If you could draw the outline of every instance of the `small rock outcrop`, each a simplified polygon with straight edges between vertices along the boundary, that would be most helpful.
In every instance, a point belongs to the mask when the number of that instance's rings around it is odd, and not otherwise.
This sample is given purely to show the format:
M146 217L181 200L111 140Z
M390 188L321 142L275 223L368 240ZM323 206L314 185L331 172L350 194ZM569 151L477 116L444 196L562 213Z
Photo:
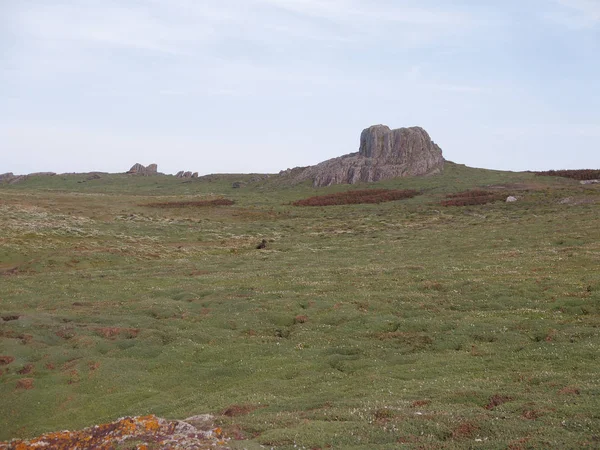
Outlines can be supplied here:
M195 179L199 177L198 172L184 171L180 171L175 175L177 179L178 178L187 178L187 179L191 178Z
M509 203L517 202L518 200L518 198L513 196L510 196L506 198L506 202Z
M599 184L600 184L600 180L596 179L592 179L590 180L584 180L580 181L580 184L584 185Z
M157 164L151 164L147 166L143 166L143 165L139 163L135 163L128 172L125 173L130 174L132 174L146 176L155 175L158 173L157 170Z
M393 130L384 125L374 125L362 131L359 152L346 155L326 161L314 166L307 167L300 171L294 169L280 173L290 175L298 182L310 179L315 187L328 186L334 184L354 184L360 182L373 182L385 179L408 176L419 176L436 174L443 170L444 161L440 147L432 141L429 135L424 129L419 127L403 128Z

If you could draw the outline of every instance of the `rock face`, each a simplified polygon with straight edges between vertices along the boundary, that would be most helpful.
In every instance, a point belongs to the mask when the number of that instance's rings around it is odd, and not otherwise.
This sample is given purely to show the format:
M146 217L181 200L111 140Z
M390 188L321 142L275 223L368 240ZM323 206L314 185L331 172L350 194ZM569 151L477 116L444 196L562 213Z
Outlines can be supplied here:
M176 177L177 178L198 178L198 172L184 171L180 171L175 175Z
M147 166L148 167L141 165L143 164L135 163L128 172L125 173L130 174L141 175L145 176L156 175L157 173L157 164L151 164Z
M311 179L315 187L328 186L334 184L366 182L372 182L397 177L430 175L442 172L444 161L441 148L433 142L428 134L424 129L419 127L403 128L392 130L384 125L375 125L364 130L361 135L359 152L338 157L304 169L299 173L295 168L288 172L295 180L300 181Z

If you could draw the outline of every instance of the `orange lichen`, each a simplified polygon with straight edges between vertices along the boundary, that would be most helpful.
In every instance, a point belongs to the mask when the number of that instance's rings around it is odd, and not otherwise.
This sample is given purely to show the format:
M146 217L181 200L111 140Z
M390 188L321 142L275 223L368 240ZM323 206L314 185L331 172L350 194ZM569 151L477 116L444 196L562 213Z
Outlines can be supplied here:
M37 438L29 440L15 440L5 443L0 442L0 450L28 450L42 447L63 450L79 448L106 450L112 449L130 440L139 441L135 447L139 450L148 450L156 445L162 448L176 449L191 448L223 448L227 440L220 427L207 432L198 430L186 423L165 420L152 415L136 417L125 417L111 423L104 424L73 432L67 431L48 433Z

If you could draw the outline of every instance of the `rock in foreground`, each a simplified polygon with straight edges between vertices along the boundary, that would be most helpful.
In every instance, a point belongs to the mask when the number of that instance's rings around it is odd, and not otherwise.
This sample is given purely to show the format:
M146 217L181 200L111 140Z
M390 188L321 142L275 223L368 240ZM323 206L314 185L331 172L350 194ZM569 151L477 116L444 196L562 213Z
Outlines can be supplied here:
M49 448L58 450L77 449L98 449L105 450L119 448L130 443L132 449L165 448L177 450L181 449L198 450L219 448L228 449L225 439L220 428L214 428L213 417L209 415L195 416L183 421L171 421L159 418L153 415L136 417L126 417L111 423L96 426L77 431L64 431L45 434L37 438L29 440L15 440L8 442L0 443L0 450L9 450L41 448Z
M354 184L360 182L372 182L397 177L430 175L442 172L444 161L440 147L432 141L429 135L424 129L419 127L403 128L392 130L384 125L375 125L364 130L361 135L359 152L332 159L313 166L307 167L298 174L292 175L296 181L312 180L315 187L328 186L334 184Z

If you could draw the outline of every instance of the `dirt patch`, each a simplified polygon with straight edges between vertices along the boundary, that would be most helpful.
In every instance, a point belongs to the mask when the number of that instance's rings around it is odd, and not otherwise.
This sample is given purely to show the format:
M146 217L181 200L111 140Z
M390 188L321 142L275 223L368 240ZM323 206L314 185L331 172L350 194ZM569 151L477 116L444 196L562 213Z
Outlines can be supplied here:
M412 402L411 407L414 408L425 406L429 405L431 402L430 400L417 400Z
M479 430L478 426L472 423L468 422L464 422L457 427L453 430L452 435L453 439L461 439L472 438L475 433Z
M351 204L357 204L380 203L393 201L412 198L420 194L414 190L400 190L378 189L367 189L365 190L355 190L327 195L311 197L293 202L292 205L297 206L329 206Z
M140 331L141 330L132 328L109 327L95 328L94 330L97 334L107 339L115 340L118 337L123 337L127 339L131 339L136 338Z
M559 391L559 394L566 395L580 395L580 390L576 387L569 386L565 387Z
M30 378L25 378L17 380L16 387L16 389L29 390L34 388L34 379Z
M255 410L259 408L259 406L253 405L242 405L234 404L223 410L221 414L228 417L234 417L246 415Z
M23 344L26 344L30 342L33 338L33 336L29 334L22 333L18 333L14 331L10 330L5 330L7 331L0 331L0 337L2 337L14 339L20 339Z
M498 406L499 406L512 400L512 398L507 396L503 396L498 394L496 394L491 397L490 398L488 403L485 407L485 409L490 410L492 410Z
M294 323L297 324L302 324L307 322L308 321L308 317L305 315L297 315L294 319Z
M527 420L535 420L542 416L544 414L540 411L536 410L531 410L527 409L529 410L524 410L521 416L523 418Z
M0 365L7 365L11 363L15 360L15 358L11 356L9 356L3 355L5 356L0 356Z
M22 316L18 315L4 315L3 317L2 315L2 320L5 321L12 321L17 320Z
M27 364L17 372L19 374L23 375L30 374L34 371L34 365L32 364Z

